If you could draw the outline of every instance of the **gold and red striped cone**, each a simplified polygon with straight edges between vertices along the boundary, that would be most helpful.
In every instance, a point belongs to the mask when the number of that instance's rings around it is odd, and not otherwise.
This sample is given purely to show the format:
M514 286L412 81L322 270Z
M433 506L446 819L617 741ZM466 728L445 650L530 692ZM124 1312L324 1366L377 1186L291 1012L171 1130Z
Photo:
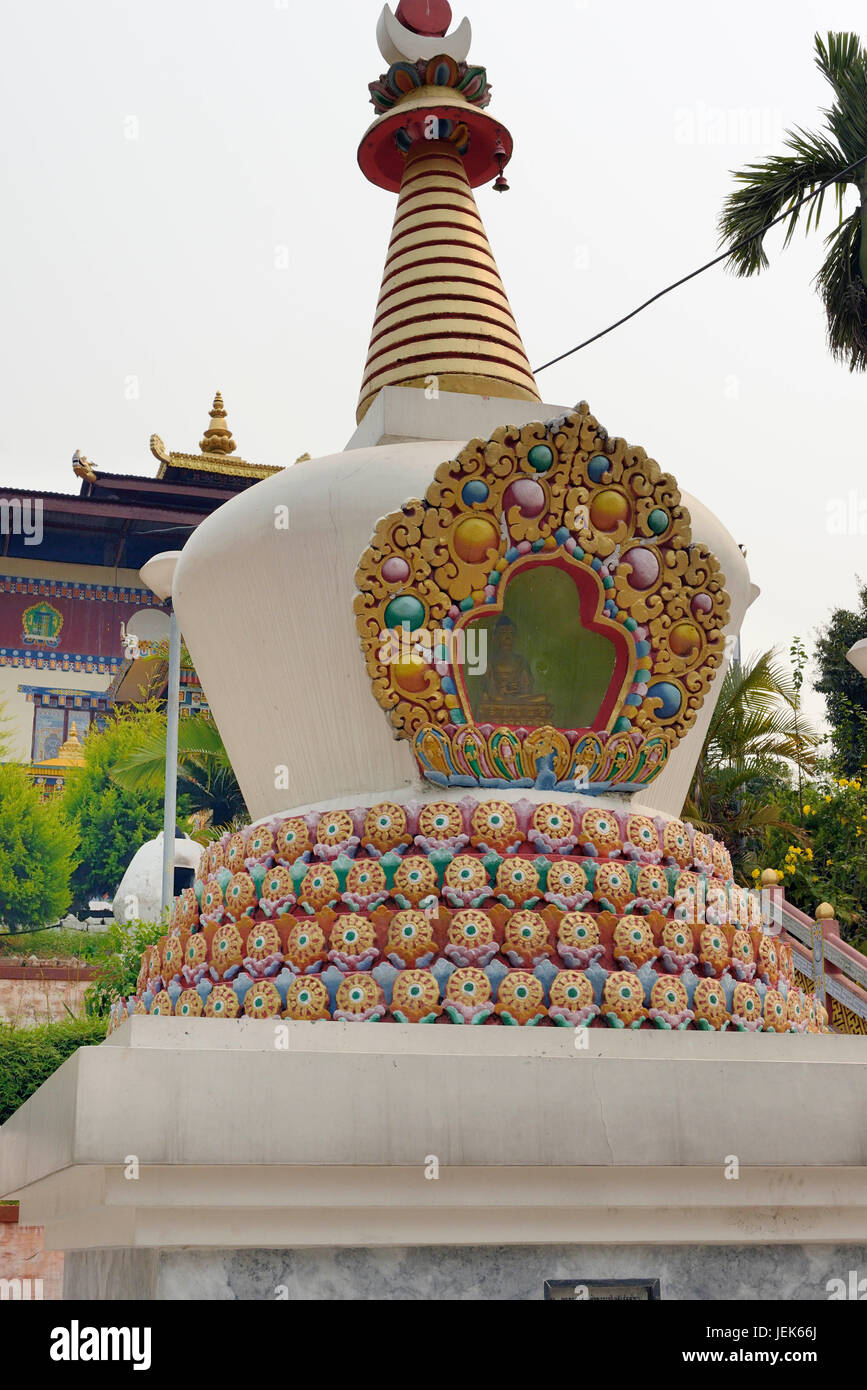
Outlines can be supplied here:
M379 391L386 386L428 388L433 377L438 390L535 401L541 400L459 152L449 141L421 141L407 155L356 417L360 423Z

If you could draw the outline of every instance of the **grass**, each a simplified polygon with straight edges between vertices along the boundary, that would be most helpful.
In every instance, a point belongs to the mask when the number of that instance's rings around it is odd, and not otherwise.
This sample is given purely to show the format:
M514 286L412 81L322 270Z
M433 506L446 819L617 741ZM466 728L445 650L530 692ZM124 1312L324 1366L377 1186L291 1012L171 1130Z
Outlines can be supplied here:
M27 934L0 934L0 957L28 958L33 955L39 959L57 958L85 962L104 960L116 950L106 933L89 933L60 928L50 928Z

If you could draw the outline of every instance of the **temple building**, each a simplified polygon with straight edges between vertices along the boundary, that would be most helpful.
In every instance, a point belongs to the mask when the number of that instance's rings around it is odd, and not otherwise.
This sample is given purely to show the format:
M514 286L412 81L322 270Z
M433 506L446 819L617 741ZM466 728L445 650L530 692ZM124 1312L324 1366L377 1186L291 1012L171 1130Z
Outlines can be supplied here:
M279 470L238 459L221 394L217 392L198 453L170 453L155 434L150 447L158 466L154 477L104 472L76 452L72 467L80 483L78 494L48 493L12 487L2 488L3 528L0 562L0 702L6 713L10 757L32 765L34 780L49 789L61 785L65 769L77 762L77 749L91 727L102 727L116 702L138 698L146 672L140 661L166 634L165 608L142 583L138 570L153 555L185 540L208 515L253 484ZM184 709L202 708L204 701L194 673L185 673L181 696Z

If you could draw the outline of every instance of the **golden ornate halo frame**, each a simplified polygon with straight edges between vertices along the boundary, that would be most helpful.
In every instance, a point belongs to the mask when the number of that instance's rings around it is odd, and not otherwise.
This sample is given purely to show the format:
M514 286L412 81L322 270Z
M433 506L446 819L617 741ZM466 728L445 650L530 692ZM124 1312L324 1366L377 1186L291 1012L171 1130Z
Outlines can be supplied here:
M692 540L690 520L676 484L643 450L609 436L583 403L561 420L497 429L489 440L474 439L455 459L442 464L423 499L413 499L380 522L356 572L355 614L373 690L400 738L411 739L424 775L442 784L552 786L593 783L595 789L641 787L659 773L671 750L693 725L724 655L729 599L718 560L705 546ZM573 575L580 593L582 626L611 635L625 659L616 661L614 676L592 729L495 728L475 723L462 670L454 668L448 634L465 633L471 624L502 611L510 580L530 568L553 563Z

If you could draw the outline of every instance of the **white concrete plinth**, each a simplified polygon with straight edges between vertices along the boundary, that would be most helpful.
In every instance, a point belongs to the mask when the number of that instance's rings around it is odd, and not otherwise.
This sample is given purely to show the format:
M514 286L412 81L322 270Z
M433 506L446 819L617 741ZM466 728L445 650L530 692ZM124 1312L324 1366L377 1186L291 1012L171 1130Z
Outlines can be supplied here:
M46 1247L69 1250L495 1246L636 1245L867 1244L867 1043L857 1037L589 1031L587 1051L576 1049L573 1030L291 1023L279 1034L277 1022L140 1018L131 1019L101 1047L81 1049L0 1129L0 1193L20 1199L22 1223L46 1225ZM739 1161L739 1178L725 1177L733 1158ZM139 1177L123 1175L134 1157ZM437 1159L439 1179L425 1176Z

